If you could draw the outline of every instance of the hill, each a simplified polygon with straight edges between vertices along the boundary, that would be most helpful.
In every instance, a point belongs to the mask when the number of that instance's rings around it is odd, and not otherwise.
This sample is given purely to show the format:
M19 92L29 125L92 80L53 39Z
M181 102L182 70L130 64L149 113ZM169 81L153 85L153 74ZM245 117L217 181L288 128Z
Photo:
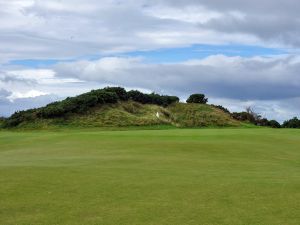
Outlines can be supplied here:
M127 92L122 88L106 88L89 92L72 98L68 98L62 101L52 103L44 107L20 112L17 112L4 122L5 128L40 128L63 127L118 127L141 126L152 126L156 125L163 126L190 127L217 127L240 126L242 123L232 118L230 114L214 106L205 104L185 103L179 103L179 99L175 96L164 96L156 94L146 94L136 91Z

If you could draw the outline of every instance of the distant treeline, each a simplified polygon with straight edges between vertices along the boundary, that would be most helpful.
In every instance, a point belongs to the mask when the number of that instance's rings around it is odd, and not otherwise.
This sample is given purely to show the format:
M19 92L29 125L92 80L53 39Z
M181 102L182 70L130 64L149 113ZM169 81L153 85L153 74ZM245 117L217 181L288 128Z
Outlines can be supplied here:
M232 118L236 119L237 120L245 122L249 122L255 125L259 126L263 126L275 128L300 128L300 120L296 117L292 119L286 121L281 125L278 121L274 120L268 120L267 118L263 118L258 114L253 111L254 110L249 107L247 108L245 112L235 112L231 113L228 109L220 105L212 105L215 107L221 110L226 113L230 114Z
M4 127L13 127L17 126L21 123L27 121L32 121L37 118L45 119L65 117L67 115L71 113L85 113L88 109L97 105L115 103L119 101L125 101L132 100L144 104L154 104L166 107L172 103L179 102L179 98L175 96L160 95L155 93L147 94L134 90L127 92L124 88L118 87L108 87L103 89L93 90L87 93L79 95L75 97L70 97L62 101L53 102L44 107L40 108L23 111L19 111L15 113L9 118L4 121Z

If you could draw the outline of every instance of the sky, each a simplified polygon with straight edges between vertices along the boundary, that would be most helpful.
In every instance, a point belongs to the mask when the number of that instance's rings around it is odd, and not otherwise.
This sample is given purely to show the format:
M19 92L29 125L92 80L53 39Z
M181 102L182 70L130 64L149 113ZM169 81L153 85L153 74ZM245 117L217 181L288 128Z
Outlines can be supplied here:
M296 0L255 0L249 1L229 0L73 0L0 0L0 116L8 116L17 111L45 105L53 101L107 86L122 86L129 90L136 89L147 92L176 95L183 101L192 93L203 93L207 95L211 104L220 104L234 111L242 111L249 106L265 117L282 122L296 116L300 117L300 2Z

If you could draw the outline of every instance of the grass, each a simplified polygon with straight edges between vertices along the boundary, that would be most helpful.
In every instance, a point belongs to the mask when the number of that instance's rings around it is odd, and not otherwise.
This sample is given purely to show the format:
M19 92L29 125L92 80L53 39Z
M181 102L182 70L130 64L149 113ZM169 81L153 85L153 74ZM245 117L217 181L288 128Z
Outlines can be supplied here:
M172 130L88 131L79 130L55 132L44 131L38 132L0 132L0 224L7 225L175 225L300 225L300 131L284 129L170 129Z
M231 118L230 114L225 113L221 110L211 106L212 105L200 104L194 104L179 103L171 105L168 109L172 118L173 123L180 127L212 127L210 126L217 127L236 127L241 126L241 123Z

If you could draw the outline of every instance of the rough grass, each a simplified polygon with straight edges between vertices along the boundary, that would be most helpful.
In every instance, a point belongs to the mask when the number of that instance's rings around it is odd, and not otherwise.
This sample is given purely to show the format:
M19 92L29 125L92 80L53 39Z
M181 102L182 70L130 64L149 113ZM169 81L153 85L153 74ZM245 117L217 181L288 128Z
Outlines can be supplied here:
M221 110L216 108L209 105L199 104L189 104L180 103L171 105L168 109L172 116L173 123L180 127L229 127L240 126L241 124L240 122L235 120L231 118L229 114L225 113Z
M300 131L285 129L176 129L172 130L136 131L107 131L31 132L0 132L0 224L7 225L142 225L293 225L300 225Z

